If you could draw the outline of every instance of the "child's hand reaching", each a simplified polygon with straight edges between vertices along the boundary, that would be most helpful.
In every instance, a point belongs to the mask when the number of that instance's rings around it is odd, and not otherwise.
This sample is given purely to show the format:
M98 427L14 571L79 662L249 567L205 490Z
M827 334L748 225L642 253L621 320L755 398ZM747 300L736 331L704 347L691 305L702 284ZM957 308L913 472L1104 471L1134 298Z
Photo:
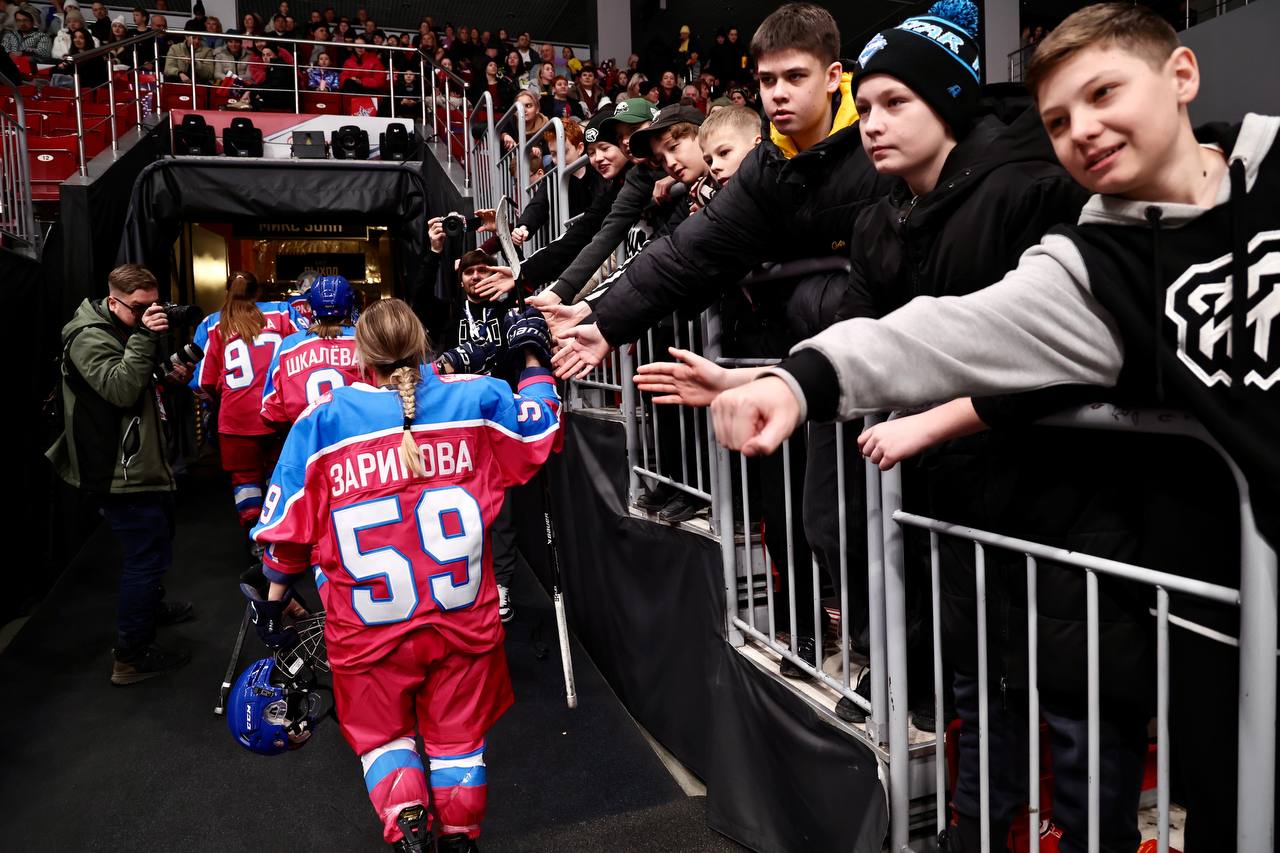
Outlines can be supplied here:
M936 444L983 430L987 427L977 415L970 398L962 398L942 405L928 411L879 423L862 432L857 439L860 450L865 457L883 471L887 471L903 460L914 456Z
M670 347L668 352L677 360L673 362L657 362L640 365L634 378L635 383L641 392L662 395L654 397L654 402L660 404L680 404L697 407L708 407L720 392L751 380L759 373L759 369L726 369L703 357L686 350Z

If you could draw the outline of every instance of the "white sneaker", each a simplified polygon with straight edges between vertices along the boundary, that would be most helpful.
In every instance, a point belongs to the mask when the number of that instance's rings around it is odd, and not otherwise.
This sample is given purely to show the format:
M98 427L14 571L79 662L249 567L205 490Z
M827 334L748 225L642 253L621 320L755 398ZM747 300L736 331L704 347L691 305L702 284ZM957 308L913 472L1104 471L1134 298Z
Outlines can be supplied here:
M511 604L509 587L499 584L497 587L499 599L499 609L500 621L504 623L510 622L514 615L514 612Z

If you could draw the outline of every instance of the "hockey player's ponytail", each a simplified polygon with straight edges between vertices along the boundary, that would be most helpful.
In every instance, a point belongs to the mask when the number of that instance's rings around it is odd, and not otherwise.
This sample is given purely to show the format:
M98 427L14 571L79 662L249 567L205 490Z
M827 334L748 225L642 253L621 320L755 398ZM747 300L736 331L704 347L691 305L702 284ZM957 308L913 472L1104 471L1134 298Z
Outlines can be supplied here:
M358 357L363 366L374 374L380 382L395 385L400 397L403 416L403 430L400 452L403 463L416 476L423 476L425 472L411 429L416 413L416 390L421 378L421 369L427 358L428 344L426 333L417 317L402 299L388 299L374 303L361 316L356 326L356 344Z
M247 342L252 342L265 328L266 320L256 303L260 285L252 272L234 272L227 280L227 294L221 309L220 324L224 330L223 335L224 342L236 336Z

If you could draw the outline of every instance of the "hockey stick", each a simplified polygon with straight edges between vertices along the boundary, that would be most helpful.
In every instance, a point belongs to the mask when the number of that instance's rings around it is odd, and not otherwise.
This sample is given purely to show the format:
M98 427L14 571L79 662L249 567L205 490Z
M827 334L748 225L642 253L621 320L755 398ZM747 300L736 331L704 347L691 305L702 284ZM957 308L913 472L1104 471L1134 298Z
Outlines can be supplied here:
M251 605L246 603L226 673L220 687L218 699L213 712L220 716L224 714L227 698L235 678L241 655L244 641L250 620Z
M540 470L537 476L541 480L544 504L543 518L547 549L552 579L552 595L555 612L565 686L567 706L572 709L577 707L577 695L569 639L567 620L563 594L561 590L561 578L555 529L551 513L551 497L549 483L545 470ZM519 307L524 308L521 275L521 261L511 236L510 220L513 206L509 197L503 196L495 211L495 232L504 258L511 269Z

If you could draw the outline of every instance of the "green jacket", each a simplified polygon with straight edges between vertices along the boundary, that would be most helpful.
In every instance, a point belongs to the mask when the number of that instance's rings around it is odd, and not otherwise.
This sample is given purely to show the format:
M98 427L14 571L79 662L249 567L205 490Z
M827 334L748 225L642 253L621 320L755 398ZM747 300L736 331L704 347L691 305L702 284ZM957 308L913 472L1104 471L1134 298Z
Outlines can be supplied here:
M64 431L46 454L64 481L87 492L119 494L175 490L167 455L153 372L157 351L157 337L141 327L131 330L121 325L108 310L105 299L95 302L85 299L61 333L66 356L63 361L61 395L64 412Z
M175 77L182 73L191 74L192 58L189 46L183 41L170 46L165 58L164 74ZM214 52L211 48L200 46L195 49L195 78L198 83L204 84L213 82L215 74Z

